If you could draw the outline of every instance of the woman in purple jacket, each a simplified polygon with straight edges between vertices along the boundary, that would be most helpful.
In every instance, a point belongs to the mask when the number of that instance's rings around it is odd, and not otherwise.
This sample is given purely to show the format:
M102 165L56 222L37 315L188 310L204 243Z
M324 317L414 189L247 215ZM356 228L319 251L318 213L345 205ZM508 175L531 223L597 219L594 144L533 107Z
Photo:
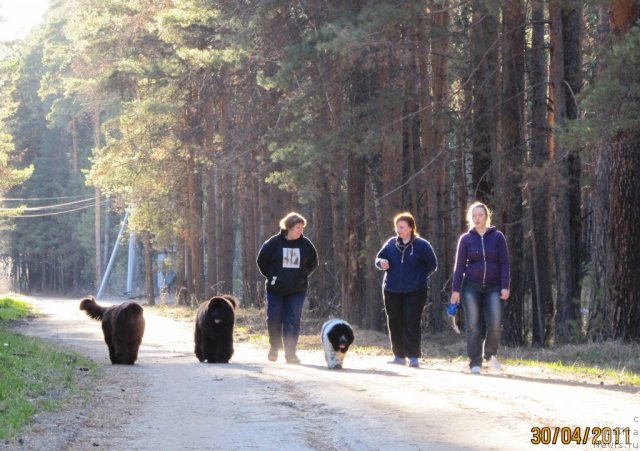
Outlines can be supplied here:
M466 316L467 353L470 359L471 372L475 374L480 373L483 355L493 369L497 370L501 368L496 356L500 340L500 330L503 302L509 298L510 278L510 270L507 245L504 235L491 225L491 213L485 204L476 201L468 208L467 215L468 231L459 237L452 286L451 304L459 304L461 297ZM486 325L486 336L481 338L481 312L483 313Z

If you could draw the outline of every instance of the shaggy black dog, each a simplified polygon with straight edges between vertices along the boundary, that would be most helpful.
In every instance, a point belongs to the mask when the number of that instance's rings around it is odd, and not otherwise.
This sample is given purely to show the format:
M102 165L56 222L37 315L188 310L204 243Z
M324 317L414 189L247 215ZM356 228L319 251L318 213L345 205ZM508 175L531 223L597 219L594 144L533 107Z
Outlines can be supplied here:
M230 295L217 295L202 303L198 308L195 321L195 352L196 356L200 362L217 363L228 363L234 352L233 343L233 335L235 319L235 310L238 304L237 299Z
M90 318L101 321L102 328L112 364L133 364L137 359L138 352L145 329L145 321L143 315L143 308L138 304L131 301L108 307L103 307L97 304L95 298L90 297L82 300L80 304L80 310L84 310Z
M351 325L342 319L331 319L324 323L321 330L321 338L325 353L325 359L329 369L341 369L343 366L344 359L349 348L355 338L353 329Z

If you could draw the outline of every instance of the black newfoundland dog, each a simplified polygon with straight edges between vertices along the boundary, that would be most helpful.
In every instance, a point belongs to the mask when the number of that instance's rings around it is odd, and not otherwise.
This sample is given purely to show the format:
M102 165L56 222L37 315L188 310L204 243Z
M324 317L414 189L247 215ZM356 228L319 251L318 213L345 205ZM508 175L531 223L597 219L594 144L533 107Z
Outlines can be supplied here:
M204 302L198 307L195 320L195 354L200 362L217 363L228 363L234 352L233 343L233 335L235 319L235 310L238 305L237 299L231 295L217 295Z
M137 359L138 352L145 329L145 321L143 315L143 308L138 304L131 301L108 307L103 307L97 304L95 298L90 297L82 300L80 304L80 310L84 310L89 317L96 320L101 320L102 328L112 364L127 364L132 365Z
M350 346L354 341L354 332L352 326L347 322L341 319L331 319L324 323L321 330L321 338L324 349L326 361L329 369L341 369L347 352Z

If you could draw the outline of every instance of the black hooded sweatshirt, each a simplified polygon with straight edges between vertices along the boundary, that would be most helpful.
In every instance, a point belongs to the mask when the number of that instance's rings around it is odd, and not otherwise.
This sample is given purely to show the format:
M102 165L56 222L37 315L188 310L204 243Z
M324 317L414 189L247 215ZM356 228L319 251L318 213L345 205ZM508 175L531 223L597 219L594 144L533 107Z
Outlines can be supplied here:
M266 277L266 288L270 293L285 295L306 292L308 284L308 276L318 267L318 259L316 250L310 240L303 236L295 240L286 240L286 231L281 231L280 233L269 238L262 246L257 257L257 265L262 275Z

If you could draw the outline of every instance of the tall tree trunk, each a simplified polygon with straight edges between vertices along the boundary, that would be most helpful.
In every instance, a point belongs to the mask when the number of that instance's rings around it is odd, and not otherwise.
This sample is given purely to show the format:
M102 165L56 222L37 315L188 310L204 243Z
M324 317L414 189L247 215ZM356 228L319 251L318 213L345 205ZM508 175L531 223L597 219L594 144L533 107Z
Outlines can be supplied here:
M153 264L153 246L150 234L146 232L142 234L144 254L145 287L147 304L152 306L155 305L155 282L154 284L155 274Z
M255 158L245 158L240 165L241 169L237 179L239 180L237 189L240 205L240 211L243 211L240 232L241 236L242 258L242 285L243 298L255 306L259 306L259 287L262 281L259 275L255 261L258 253L258 245L257 238L258 230L256 217L257 213L255 193L257 192L255 172Z
M218 255L217 259L218 271L217 291L221 293L233 293L233 267L235 243L235 238L233 222L234 202L233 178L230 172L231 168L223 161L218 162L216 166L216 190L219 202L217 235L218 233L217 246Z
M637 207L637 195L640 191L640 132L620 132L615 138L611 150L612 161L611 172L611 230L614 264L609 287L610 297L615 303L614 320L614 337L636 342L640 342L640 280L637 276L635 269L640 267L640 234L636 233L640 217Z
M337 291L335 281L334 247L331 210L330 183L327 177L320 174L313 174L318 181L317 185L319 194L314 204L312 230L315 231L314 240L318 255L319 265L310 282L309 291L314 292L316 296L309 296L309 310L319 310L319 315L332 314L339 315L337 302L339 298L339 284Z
M235 190L233 188L234 174L232 174L233 168L231 161L231 135L229 130L231 118L229 91L230 87L226 85L227 81L224 74L221 74L222 84L219 94L220 98L220 131L222 152L216 162L216 192L219 203L218 216L219 220L218 233L218 254L217 258L218 270L218 284L217 291L221 293L233 293L233 277L235 240L233 215L234 215Z
M576 169L577 157L555 139L555 135L550 135L549 150L556 165L556 177L554 185L555 195L555 202L553 210L554 218L553 222L555 242L553 247L555 251L557 299L556 300L555 343L567 343L579 337L581 328L580 317L580 295L579 288L580 264L579 246L580 232L579 210L576 224L575 207L571 204L579 198L579 165ZM576 26L579 22L572 16L579 14L579 10L563 10L560 0L551 0L549 5L551 52L550 95L553 107L549 118L551 127L561 131L565 127L571 111L567 107L568 102L574 102L572 93L565 82L571 83L576 75L574 66L576 62L575 48L572 44L576 38L575 34L580 32ZM576 233L578 238L576 245Z
M69 130L71 135L72 143L71 162L70 167L73 174L77 174L79 172L78 151L78 141L77 118L73 117L69 124Z
M331 236L331 243L330 252L327 257L330 263L324 268L332 281L332 290L336 298L336 302L341 308L342 281L339 276L344 273L347 257L342 250L342 241L345 224L345 201L342 184L346 177L346 171L338 165L334 165L330 170L328 180L328 188ZM329 119L330 129L337 132L341 128L343 119L343 83L341 78L343 74L340 64L334 64L332 72L328 98L329 106ZM341 149L336 149L334 157L336 161L343 161L346 153Z
M178 241L176 259L176 267L175 269L177 274L176 281L176 291L175 295L177 305L188 305L187 284L187 277L186 246L184 237L182 234L178 236Z
M591 251L593 266L593 274L590 289L592 297L589 315L589 338L594 341L599 341L613 338L615 303L611 297L612 293L610 289L612 274L614 266L614 256L611 237L611 221L612 217L611 206L610 180L612 176L611 171L611 156L610 143L603 142L598 145L599 149L596 158L593 197L593 241Z
M499 148L499 167L500 181L499 194L496 205L500 221L507 240L510 256L511 280L510 299L505 308L503 334L505 343L511 345L520 345L524 343L524 315L525 289L523 278L523 246L524 238L522 222L522 168L525 151L524 126L524 52L525 48L524 39L525 16L523 1L513 0L506 3L504 7L504 27L502 47L502 96L503 100L501 112L501 144Z
M191 260L191 278L192 282L191 303L196 305L204 300L206 295L206 279L204 259L204 234L203 227L205 223L204 212L204 199L202 175L204 171L204 165L202 160L207 153L206 127L203 123L207 115L207 108L210 102L206 91L202 86L209 81L205 75L202 81L194 81L191 87L191 105L185 113L188 136L187 178L189 245Z
M567 156L568 176L569 214L568 234L571 248L571 269L570 276L572 293L571 298L574 302L568 306L572 323L576 330L575 335L582 337L581 290L581 281L584 275L583 270L583 254L582 199L582 188L581 183L582 163L579 150L571 150ZM567 120L579 120L578 101L577 96L580 92L582 84L582 2L578 0L573 0L563 11L563 36L565 64L565 79L564 84Z
M398 213L403 204L401 187L403 175L403 158L402 139L397 136L398 131L395 122L401 115L398 107L403 100L399 96L394 96L385 109L385 114L381 114L382 126L388 130L382 143L380 168L382 172L382 197L381 201L382 209L380 217L386 219ZM390 86L390 57L388 53L380 66L378 89L382 92L394 89Z
M417 117L419 107L415 100L415 93L411 93L411 98L406 100L405 105L405 113L406 119L404 122L405 126L407 171L403 183L408 179L414 180L421 162L419 121ZM407 190L407 198L405 202L409 209L415 217L419 218L420 214L418 201L420 184L416 183L410 183L406 186ZM412 76L417 75L413 72Z
M609 0L609 7L610 29L611 31L616 37L621 38L638 19L638 13L640 6L639 2L636 0Z
M193 290L191 293L195 299L196 303L201 302L205 296L204 282L205 282L202 228L203 220L203 201L201 177L201 165L195 162L195 149L192 147L189 151L189 157L187 169L188 210L189 245L191 260L191 278Z
M192 266L193 264L191 249L191 234L190 227L187 227L185 235L184 257L185 279L184 303L189 306L193 306L197 305L197 299L195 294L195 290Z
M218 243L216 237L217 199L216 196L215 173L214 165L216 152L216 145L215 141L216 133L216 115L214 93L209 89L205 88L203 94L203 125L204 133L203 138L204 146L204 153L207 158L207 162L206 167L203 171L204 206L205 212L204 224L206 267L206 273L205 296L207 299L216 294L216 290L218 278L216 261ZM215 86L212 82L208 86Z
M497 78L498 32L499 28L498 15L499 11L495 0L473 0L473 17L471 33L471 61L474 72L472 77L473 83L472 143L474 193L473 198L491 204L493 197L493 162L496 150L497 132L497 95L498 89Z
M216 234L217 207L218 203L216 196L215 169L212 163L205 172L206 212L206 248L207 276L206 297L209 298L216 294L216 289L218 280L217 267L217 262L218 244Z
M361 276L363 281L360 293L361 299L361 313L362 319L359 326L367 329L384 330L385 321L384 308L381 295L381 272L373 264L373 258L380 248L381 242L388 237L382 238L376 227L363 227L364 233L360 249ZM364 195L362 217L370 218L369 223L375 222L370 219L379 216L378 206L375 200L376 193L371 175L365 177ZM385 218L387 227L393 224L391 218ZM365 172L372 173L370 166ZM371 164L371 159L366 163Z
M614 262L613 270L610 274L609 297L615 303L614 320L614 337L629 341L640 342L640 280L635 273L634 269L640 266L640 236L637 232L637 225L640 220L640 212L637 207L637 194L640 188L640 134L639 130L624 130L615 135L611 148L611 178L609 187L611 198L611 233ZM640 4L636 1L610 0L611 31L620 41L638 19Z
M441 332L444 322L444 306L446 302L446 295L442 290L449 275L452 262L450 210L451 201L450 197L451 193L448 171L449 156L447 150L446 136L448 125L449 108L448 59L449 46L448 35L449 20L448 1L433 2L432 7L433 13L431 34L432 90L434 98L433 153L427 161L431 164L431 181L428 186L427 194L429 209L428 233L424 237L431 242L438 260L438 269L431 277L425 314L428 319L428 324L433 332Z
M610 186L611 174L611 143L603 140L597 144L594 187L592 193L593 234L591 252L593 271L590 287L591 299L589 312L588 333L591 340L598 341L613 338L615 304L610 297L610 279L614 264L611 236ZM599 7L598 46L601 50L597 56L596 78L602 80L603 60L604 50L608 48L609 36L608 9L603 5Z
M419 212L416 212L421 223L427 224L431 225L430 220L430 213L435 207L430 203L429 189L431 182L431 173L430 168L436 155L433 140L433 114L432 91L431 77L429 68L430 54L429 42L426 16L422 16L420 26L417 31L417 40L418 50L417 54L418 84L419 116L419 124L422 158L422 176L420 180L421 191L426 195L426 202L420 202Z
M364 260L362 255L367 236L363 211L363 204L365 200L366 172L366 158L352 151L347 158L347 185L346 222L346 237L345 250L346 260L343 278L343 311L346 320L363 328L365 324L365 310L363 306L365 289L364 272L363 268ZM358 69L352 74L353 80L353 110L357 109L366 103L369 99L372 74ZM363 121L362 117L356 116L355 121ZM364 127L362 123L357 124Z
M453 125L456 131L455 134L456 144L453 154L453 184L451 218L451 224L453 259L455 256L457 245L456 236L466 230L464 219L467 205L469 205L472 182L472 155L469 151L468 143L468 139L471 134L471 126L465 116L471 111L472 95L471 87L469 83L465 83L461 94L463 115L457 119L457 123ZM450 284L451 272L446 275L448 281L446 289L450 292ZM461 76L461 79L465 80L469 79L470 69ZM449 264L453 265L454 261Z
M363 240L366 236L362 212L363 202L365 198L365 175L366 168L365 159L361 156L351 154L347 161L348 175L347 179L346 242L344 247L346 259L343 282L343 313L346 320L360 327L364 327L364 317L362 305L364 288L363 266L361 260Z
M548 161L547 142L547 103L546 99L547 81L545 66L545 43L544 4L543 0L533 0L531 5L532 11L532 39L529 59L531 94L531 163L533 167L527 178L527 188L531 234L532 276L532 297L533 343L543 347L547 342L548 334L547 330L551 327L553 312L553 300L551 288L551 278L549 253L548 224L549 207L548 202L548 178L545 168Z

